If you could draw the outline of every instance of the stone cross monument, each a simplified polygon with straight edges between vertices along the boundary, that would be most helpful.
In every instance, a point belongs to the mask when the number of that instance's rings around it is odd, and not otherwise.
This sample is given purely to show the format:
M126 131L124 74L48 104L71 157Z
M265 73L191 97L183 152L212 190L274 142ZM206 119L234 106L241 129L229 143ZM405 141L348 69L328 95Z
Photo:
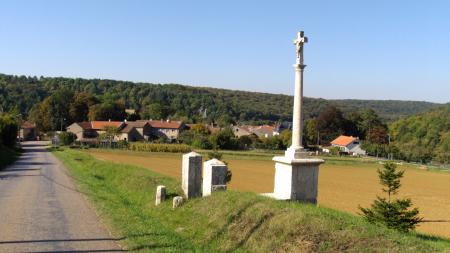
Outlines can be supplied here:
M304 150L302 142L303 124L303 114L302 110L303 104L303 76L304 68L307 66L303 64L304 60L303 55L303 48L304 44L308 42L308 38L304 36L304 32L298 32L297 37L294 41L294 45L296 46L296 63L293 65L295 70L295 86L294 97L293 118L293 122L292 143L286 152L286 157L295 158L299 158L304 156Z
M302 113L303 87L303 73L305 66L303 56L303 45L309 41L302 31L297 33L297 38L293 41L296 48L296 63L293 65L295 70L295 88L293 114L292 145L286 151L284 156L274 157L275 165L275 172L274 193L264 194L277 199L290 200L296 200L304 202L317 204L319 165L325 162L322 160L309 157L303 146L302 139L303 120Z

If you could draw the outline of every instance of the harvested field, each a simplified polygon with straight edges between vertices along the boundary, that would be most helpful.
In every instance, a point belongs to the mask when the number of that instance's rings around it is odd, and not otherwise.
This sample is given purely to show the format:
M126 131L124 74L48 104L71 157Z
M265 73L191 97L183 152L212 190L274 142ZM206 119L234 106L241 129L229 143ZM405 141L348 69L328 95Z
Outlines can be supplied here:
M363 162L358 159L349 159L347 160L331 160L321 166L319 180L319 205L354 213L358 213L358 205L366 207L372 202L376 195L381 193L376 170L382 166L375 162ZM450 172L432 172L409 165L400 165L399 168L407 170L402 181L401 196L412 198L414 205L420 208L421 214L427 220L445 220L450 221ZM259 192L273 192L274 165L269 156L247 157L240 157L236 155L224 155L223 160L227 161L229 166L233 173L233 177L229 188L233 190ZM141 166L171 177L181 178L181 154L163 153L152 153L121 151L88 150L91 154L100 159ZM432 222L420 224L418 231L450 238L450 222Z

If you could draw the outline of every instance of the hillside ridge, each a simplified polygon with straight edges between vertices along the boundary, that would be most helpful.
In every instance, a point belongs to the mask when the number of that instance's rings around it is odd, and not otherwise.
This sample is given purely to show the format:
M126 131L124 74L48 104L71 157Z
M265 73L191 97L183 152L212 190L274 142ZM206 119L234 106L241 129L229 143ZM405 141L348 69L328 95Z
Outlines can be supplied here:
M214 121L221 117L228 117L237 122L253 122L264 123L285 120L290 120L292 111L293 97L289 95L260 92L233 90L208 87L198 87L171 83L163 84L158 84L139 82L119 81L108 79L95 79L52 77L41 77L21 76L0 74L0 105L5 112L17 108L22 115L27 115L33 105L40 102L58 90L67 89L76 92L86 92L94 94L103 100L123 100L128 108L140 109L152 103L159 103L167 107L171 118L191 118L200 117L200 111L207 110L207 118ZM443 104L421 101L385 100L335 99L312 98L306 96L304 100L305 115L306 119L317 116L326 106L333 105L341 109L344 113L372 108L383 118L388 121L393 121L400 118L416 114L442 105Z

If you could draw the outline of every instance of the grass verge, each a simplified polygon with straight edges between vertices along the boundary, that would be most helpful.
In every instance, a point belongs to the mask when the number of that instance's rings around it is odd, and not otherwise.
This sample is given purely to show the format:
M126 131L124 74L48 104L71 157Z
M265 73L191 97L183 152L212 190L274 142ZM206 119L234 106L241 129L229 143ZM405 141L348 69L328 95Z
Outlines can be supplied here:
M55 155L63 161L80 187L94 203L101 215L105 217L113 231L124 238L122 242L129 250L144 252L259 252L334 252L338 251L367 252L421 252L444 251L450 248L450 241L438 238L416 234L403 234L367 223L358 217L334 210L291 202L281 202L265 198L252 193L228 192L217 193L210 197L190 200L179 209L172 210L170 200L157 207L153 205L156 186L162 184L167 186L169 199L181 192L179 182L142 168L100 161L81 151L68 149L63 151L54 151Z

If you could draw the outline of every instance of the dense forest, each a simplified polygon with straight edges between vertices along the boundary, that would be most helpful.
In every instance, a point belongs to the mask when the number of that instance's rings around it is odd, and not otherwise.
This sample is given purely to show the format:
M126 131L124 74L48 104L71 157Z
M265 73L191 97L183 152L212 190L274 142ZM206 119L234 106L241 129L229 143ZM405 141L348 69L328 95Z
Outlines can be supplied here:
M174 84L159 84L137 83L122 81L93 79L33 77L6 75L0 74L0 111L16 111L26 119L34 106L59 91L65 90L73 93L71 94L81 93L93 96L90 103L105 102L109 107L118 102L126 108L137 109L143 117L154 115L154 117L181 119L190 122L198 122L203 121L221 123L250 123L259 124L286 120L290 120L293 101L293 97L285 95L238 91L210 88L193 87ZM344 114L367 109L372 109L384 120L391 121L431 109L440 105L427 102L404 101L350 100L328 100L317 98L305 98L304 106L306 119L317 117L326 107L331 105L340 109Z
M426 162L433 160L444 163L450 163L450 104L433 110L413 116L398 120L390 125L390 132L392 141L402 155L403 159L408 160Z

